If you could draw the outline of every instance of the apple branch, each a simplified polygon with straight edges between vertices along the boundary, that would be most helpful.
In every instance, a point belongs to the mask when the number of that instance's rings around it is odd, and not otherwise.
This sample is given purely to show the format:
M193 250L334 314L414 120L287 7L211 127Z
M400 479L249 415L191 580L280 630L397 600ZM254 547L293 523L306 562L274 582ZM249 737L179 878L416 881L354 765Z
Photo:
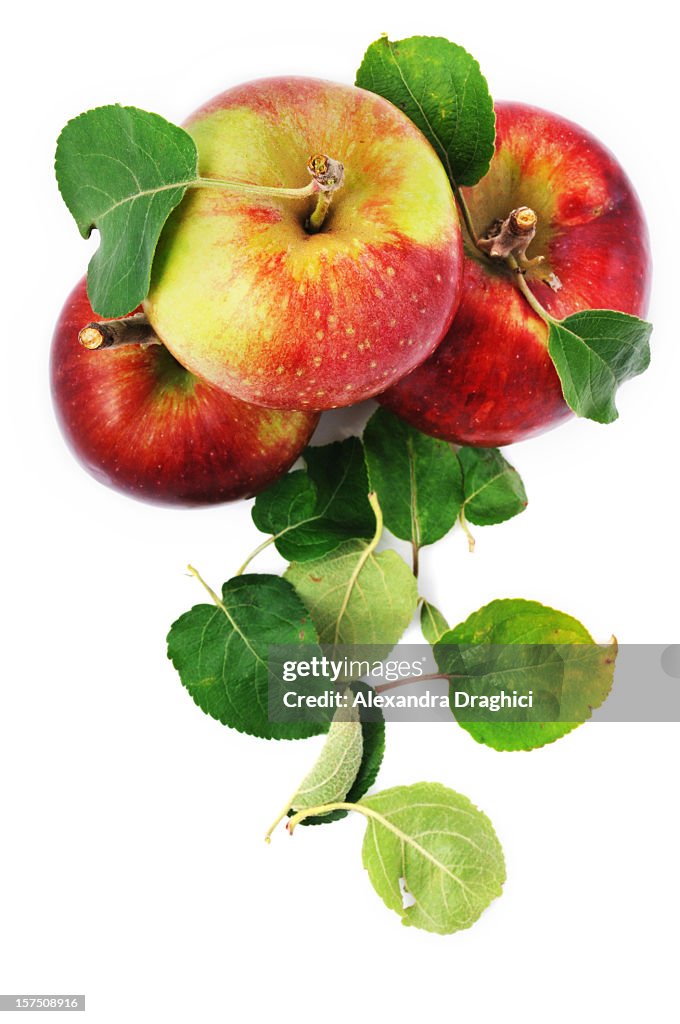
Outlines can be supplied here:
M161 345L162 343L144 314L139 313L120 319L116 319L90 323L80 330L78 337L80 344L87 349L95 350L136 345L145 347L149 345Z

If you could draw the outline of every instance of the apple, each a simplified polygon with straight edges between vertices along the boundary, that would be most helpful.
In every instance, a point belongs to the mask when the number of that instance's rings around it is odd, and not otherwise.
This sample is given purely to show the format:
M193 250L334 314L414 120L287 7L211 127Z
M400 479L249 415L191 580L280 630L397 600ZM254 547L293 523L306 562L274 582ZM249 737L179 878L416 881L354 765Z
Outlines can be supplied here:
M321 152L344 166L344 183L335 193L320 230L310 234L307 224L316 200L249 194L217 187L191 189L163 229L154 260L150 291L143 308L158 335L181 363L197 375L245 401L276 408L324 409L353 404L384 390L431 354L446 332L458 303L462 268L461 233L453 196L443 168L429 142L404 114L386 100L365 90L308 78L285 77L253 81L224 92L193 114L185 126L197 143L201 178L227 179L283 188L300 188L309 182L308 160Z
M319 416L315 413L268 410L249 405L198 379L182 367L162 344L130 345L90 352L78 341L79 331L91 322L101 322L88 303L85 278L78 283L64 305L54 333L51 354L51 382L54 404L63 433L79 461L101 482L139 498L165 504L192 505L221 502L257 494L285 472L297 458L311 436Z
M497 102L497 149L489 172L478 185L462 190L476 229L483 236L494 221L506 219L512 210L526 205L538 215L536 234L527 251L527 257L545 256L544 262L528 266L525 280L549 314L559 318L586 308L608 308L643 317L647 307L652 270L645 221L633 187L612 154L583 129L551 113L518 103ZM461 444L493 447L515 442L559 424L572 414L563 399L560 383L547 350L548 328L519 292L505 263L489 259L466 241L462 296L458 312L444 341L426 362L378 398L381 403L416 427L433 436ZM554 274L562 285L556 291L545 279Z

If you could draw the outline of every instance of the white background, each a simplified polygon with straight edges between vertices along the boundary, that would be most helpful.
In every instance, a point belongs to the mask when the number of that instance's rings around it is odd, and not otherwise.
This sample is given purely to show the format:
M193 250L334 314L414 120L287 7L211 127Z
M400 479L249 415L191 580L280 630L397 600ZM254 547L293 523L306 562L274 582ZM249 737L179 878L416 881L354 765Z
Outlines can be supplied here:
M373 892L361 866L362 820L275 836L270 848L262 842L264 830L322 742L269 744L228 731L195 708L165 657L164 636L174 617L204 597L184 568L189 559L217 586L259 540L246 503L193 512L159 510L108 492L82 472L65 448L52 416L47 381L48 340L63 299L83 271L94 243L83 243L57 192L52 173L54 141L66 120L89 107L113 101L135 104L180 122L198 103L238 81L275 73L302 73L350 82L366 46L379 35L443 34L466 46L479 59L495 96L543 105L583 124L616 153L636 185L649 217L655 258L653 367L620 394L621 419L609 428L576 421L508 452L524 478L531 502L526 513L504 526L477 530L477 553L470 557L460 530L423 557L423 587L454 623L495 596L534 598L578 616L600 641L677 643L678 228L675 40L660 3L416 3L252 4L138 3L23 5L4 41L2 242L3 318L4 638L0 732L0 992L86 992L93 1022L341 1021L379 1014L394 1022L443 1018L506 1022L671 1021L675 1011L670 972L677 955L677 725L592 725L531 754L497 754L452 725L391 727L380 786L436 779L466 794L490 815L507 852L508 880L504 894L471 930L445 938L403 928ZM258 567L279 570L278 556L266 554ZM342 428L337 414L325 426L326 437Z

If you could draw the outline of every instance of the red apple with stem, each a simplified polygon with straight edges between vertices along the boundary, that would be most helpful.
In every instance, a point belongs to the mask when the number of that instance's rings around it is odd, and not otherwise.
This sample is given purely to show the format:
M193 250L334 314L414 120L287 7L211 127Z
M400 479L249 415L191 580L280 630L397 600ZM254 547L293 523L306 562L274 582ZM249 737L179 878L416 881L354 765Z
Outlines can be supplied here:
M55 409L65 437L80 462L101 482L135 497L169 505L194 505L223 502L260 493L290 467L305 446L317 424L317 413L268 410L246 404L190 374L152 334L149 343L120 344L91 352L79 340L79 334L88 324L103 321L92 313L83 278L66 300L54 333L51 355L51 383ZM82 333L86 343L97 344L103 339L89 340L98 330L90 328Z
M196 374L244 400L273 408L324 409L349 405L377 394L423 361L435 349L451 322L459 298L462 261L461 232L451 189L442 166L431 145L407 117L385 99L359 88L312 79L289 77L253 81L227 91L202 107L184 125L197 144L201 178L169 217L154 256L150 290L143 307L155 331L180 362ZM344 171L340 188L312 199L307 185L315 154L325 154Z
M651 264L646 226L638 200L626 175L611 153L583 129L553 114L523 104L504 102L496 103L497 129L496 151L488 174L474 187L461 189L476 241L497 229L512 211L524 206L536 214L535 235L529 245L524 273L525 283L547 312L558 319L588 308L611 309L639 316L646 313L651 277ZM480 250L468 235L465 241L463 289L459 310L445 339L429 359L382 395L378 401L424 432L460 444L494 447L522 440L556 425L571 415L547 348L548 328L518 289L516 274L503 262Z

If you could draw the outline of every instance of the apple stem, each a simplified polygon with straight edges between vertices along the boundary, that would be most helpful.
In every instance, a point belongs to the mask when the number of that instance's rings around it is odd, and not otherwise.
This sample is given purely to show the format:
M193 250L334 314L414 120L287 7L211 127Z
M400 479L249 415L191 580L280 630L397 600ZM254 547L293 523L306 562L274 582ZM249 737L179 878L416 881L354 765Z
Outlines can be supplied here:
M305 227L309 234L318 233L322 228L331 204L334 193L344 184L344 167L342 163L322 154L314 154L308 162L307 168L318 188L317 202L314 210L307 219Z
M544 256L537 256L532 260L528 260L525 254L528 247L535 237L538 221L536 213L530 207L522 206L512 210L504 220L495 220L488 229L484 237L478 239L477 245L480 250L495 258L505 259L510 256L515 256L523 268L530 265L535 265L544 261Z
M81 345L90 350L94 350L135 345L139 346L158 345L162 344L148 320L142 312L123 318L89 323L79 332L78 339Z
M314 154L309 158L307 169L312 179L308 185L298 188L291 188L253 184L248 182L199 177L188 187L199 188L221 188L233 190L244 194L274 198L302 199L317 196L316 207L305 223L306 230L312 233L318 232L322 227L334 193L344 184L344 167L341 162L322 154Z

